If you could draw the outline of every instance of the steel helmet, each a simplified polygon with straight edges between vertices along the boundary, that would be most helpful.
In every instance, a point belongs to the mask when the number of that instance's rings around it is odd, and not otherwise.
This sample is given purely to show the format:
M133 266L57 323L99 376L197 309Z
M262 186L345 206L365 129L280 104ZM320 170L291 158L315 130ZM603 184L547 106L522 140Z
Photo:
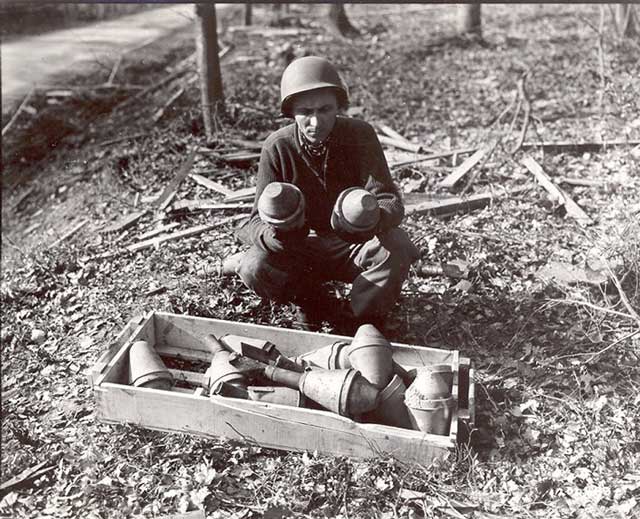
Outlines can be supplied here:
M284 71L281 80L281 111L283 115L291 117L290 104L294 95L316 89L330 87L336 90L338 106L343 109L348 103L348 90L334 66L324 58L316 56L305 56L290 63Z

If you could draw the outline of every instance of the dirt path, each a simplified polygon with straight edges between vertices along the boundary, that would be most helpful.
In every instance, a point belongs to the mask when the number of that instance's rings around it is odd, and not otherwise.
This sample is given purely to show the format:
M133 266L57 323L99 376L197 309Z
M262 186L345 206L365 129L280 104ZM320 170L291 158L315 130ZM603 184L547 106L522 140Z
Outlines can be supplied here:
M2 83L2 113L12 112L34 85L61 84L61 75L71 71L78 73L100 67L110 69L122 52L130 50L162 37L177 29L189 25L193 20L193 4L174 4L169 6L83 27L57 31L21 39L1 45ZM217 4L218 9L228 8L230 4Z

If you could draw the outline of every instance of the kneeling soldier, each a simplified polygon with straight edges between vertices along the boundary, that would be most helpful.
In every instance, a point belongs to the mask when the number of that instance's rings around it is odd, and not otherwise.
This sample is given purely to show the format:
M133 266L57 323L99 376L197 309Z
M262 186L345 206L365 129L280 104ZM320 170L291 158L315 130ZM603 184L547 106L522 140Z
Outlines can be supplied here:
M334 280L351 283L350 308L342 312L349 314L347 333L366 322L382 327L387 314L398 298L410 266L419 256L418 250L399 226L404 215L404 208L398 191L392 180L380 143L372 126L363 121L337 114L348 106L348 91L334 66L323 57L309 56L294 60L284 71L281 82L281 112L296 122L272 133L263 144L258 170L255 202L250 219L238 232L239 240L251 246L249 250L227 259L222 272L236 272L247 286L263 297L280 302L290 301L297 305L298 317L303 328L315 329L324 318L330 321L338 303L322 297L321 283Z

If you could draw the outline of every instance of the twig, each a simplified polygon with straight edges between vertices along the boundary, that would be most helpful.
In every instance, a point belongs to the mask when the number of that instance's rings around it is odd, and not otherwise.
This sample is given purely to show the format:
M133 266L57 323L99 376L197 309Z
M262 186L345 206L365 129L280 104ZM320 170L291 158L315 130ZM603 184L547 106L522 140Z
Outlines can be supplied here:
M606 347L599 351L595 353L585 361L585 364L591 362L593 359L609 350L618 344L631 338L636 335L640 334L640 330L636 330L624 337L613 342Z
M45 461L26 469L17 475L0 485L0 494L2 496L11 491L18 488L23 488L30 485L40 477L56 469L56 465L52 465L46 466L49 461Z
M569 358L584 356L590 355L590 358L585 361L585 363L591 362L594 358L604 353L612 348L618 344L627 340L640 333L640 330L634 330L629 334L615 341L604 348L595 353L589 352L581 352L577 353L558 356L551 359L554 362L564 359Z
M116 107L115 111L123 110L122 109L129 106L143 97L148 94L160 88L169 83L180 76L187 73L189 71L181 69L174 72L155 84L151 85L143 90L139 92L134 96L128 99L121 104Z
M13 211L17 211L17 210L22 203L33 193L35 189L35 185L32 185L23 193L13 205L12 209Z
M600 24L597 33L598 38L597 40L599 64L600 82L600 89L598 103L599 110L601 118L603 115L603 105L606 86L605 71L605 64L603 39L604 37L604 17L605 15L604 6L600 5Z
M614 271L611 268L608 262L605 259L605 264L608 271L618 291L621 300L623 304L629 313L638 324L640 327L640 317L633 307L631 305L629 301L618 277Z
M513 97L509 103L503 110L496 119L495 119L486 125L490 128L497 124L501 124L500 123L502 119L507 113L511 111L518 98L518 94L516 89L513 93Z
M512 132L514 127L521 109L522 103L522 98L520 94L520 89L519 85L523 80L524 75L519 78L517 87L516 92L516 105L509 128L507 134L507 138Z
M524 105L524 118L523 123L517 143L511 151L512 156L521 148L525 138L530 121L531 105L526 91L525 84L529 71L527 70L518 81L518 93Z
M573 304L585 306L595 310L603 312L608 313L629 319L635 320L634 316L621 312L608 308L595 305L586 301L582 301L571 299L559 300L561 299L552 299L549 301L562 304Z
M27 103L30 99L35 89L34 86L28 93L12 117L7 124L2 130L1 136L4 136L13 124L20 114Z

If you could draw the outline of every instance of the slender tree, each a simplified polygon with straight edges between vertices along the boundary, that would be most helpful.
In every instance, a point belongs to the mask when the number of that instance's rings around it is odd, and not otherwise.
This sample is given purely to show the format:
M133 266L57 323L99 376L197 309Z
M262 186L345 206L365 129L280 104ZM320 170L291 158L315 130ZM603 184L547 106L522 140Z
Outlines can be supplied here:
M252 6L251 2L247 2L245 5L244 18L244 22L246 26L248 26L252 25Z
M461 34L467 34L471 35L482 36L481 17L481 4L477 3L471 4L458 4L457 9L457 16L458 32Z
M343 3L332 3L329 8L328 15L329 25L333 32L343 37L352 38L359 36L359 31L352 25L347 16L344 5Z
M202 111L207 139L212 139L218 128L218 114L224 110L224 97L222 79L218 50L217 24L215 4L207 4L201 3L195 5L196 17L195 23L196 27L195 33L196 43L196 56L200 78L201 98Z
M638 33L635 6L628 3L621 3L616 5L616 23L619 35L623 37L635 37Z

